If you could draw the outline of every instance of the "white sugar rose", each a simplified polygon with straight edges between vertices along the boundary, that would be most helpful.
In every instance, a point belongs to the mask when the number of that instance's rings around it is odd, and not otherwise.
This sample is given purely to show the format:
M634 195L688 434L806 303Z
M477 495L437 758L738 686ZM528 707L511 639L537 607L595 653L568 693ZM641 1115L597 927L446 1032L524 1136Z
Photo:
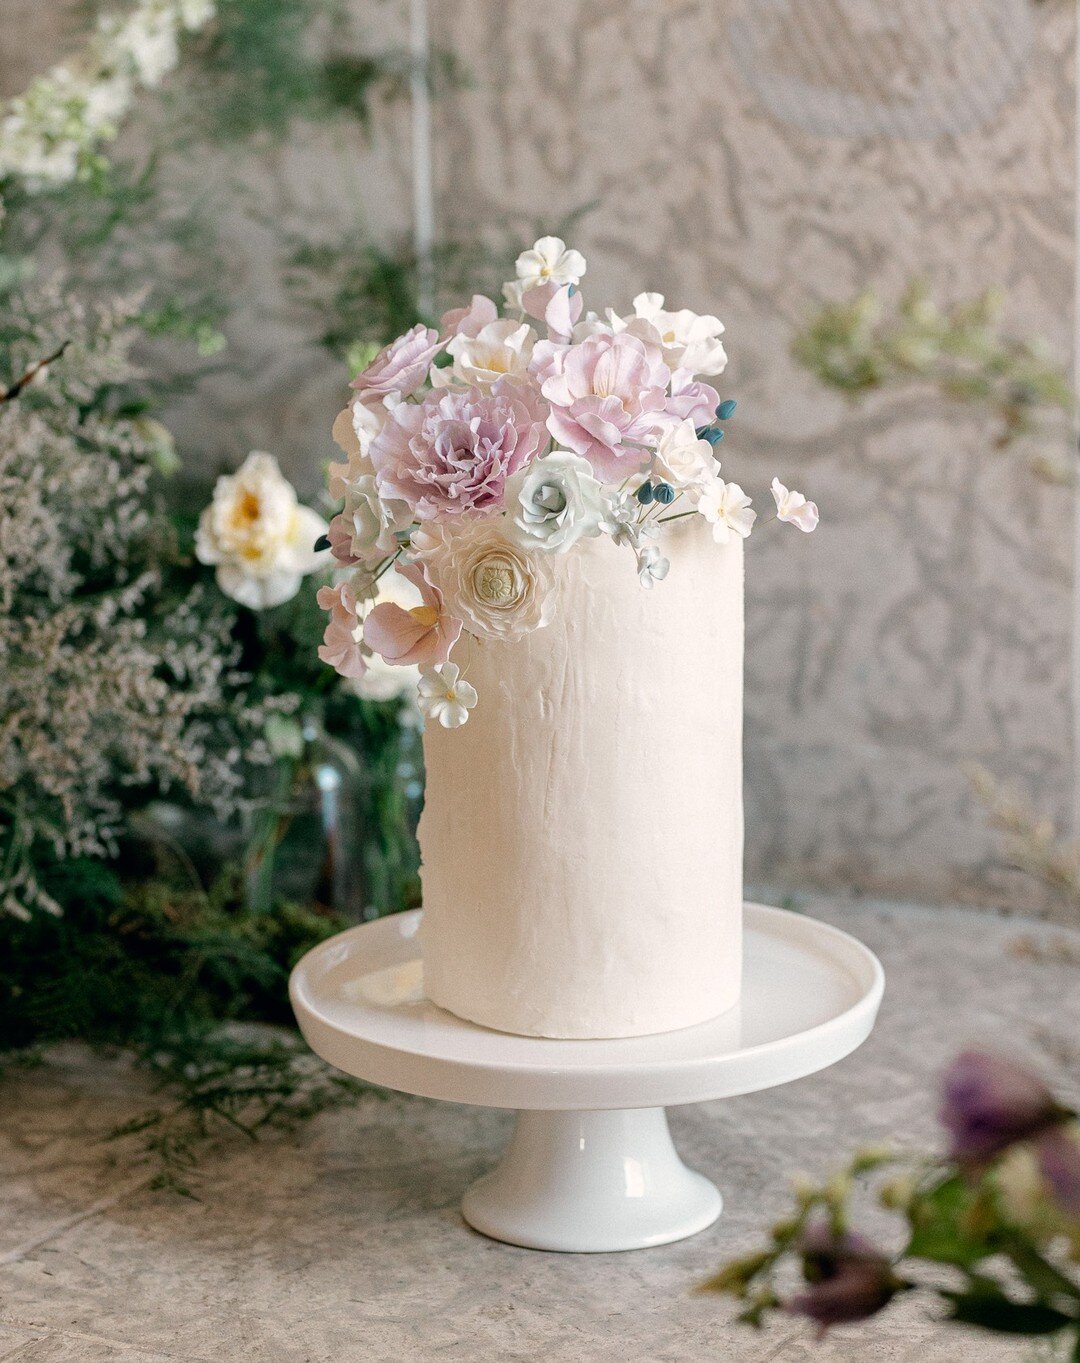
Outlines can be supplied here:
M218 585L226 595L253 609L267 608L290 600L298 591L303 577L329 561L329 554L314 550L315 543L329 528L319 515L298 503L296 493L271 455L257 451L250 453L236 474L219 477L211 503L201 515L196 537L196 555L202 563L215 566Z
M669 483L679 491L701 492L711 483L720 467L710 442L698 439L692 420L683 420L664 429L656 450L653 466L656 477Z
M380 497L374 474L364 474L345 486L345 504L340 516L340 524L350 537L349 548L353 558L362 561L380 557L397 550L396 532L406 530L413 522L412 512L404 502Z
M607 502L602 485L595 477L588 461L570 452L555 451L523 468L507 482L506 503L512 517L507 527L522 546L557 553L565 552L581 538L600 535L607 508Z
M503 518L487 517L453 524L429 523L413 535L412 555L422 562L430 581L442 592L447 614L462 621L466 629L478 636L511 641L548 624L554 609L554 574L546 555L525 550L507 534Z
M485 325L474 337L459 332L445 347L453 359L452 367L432 370L432 384L440 388L455 380L465 385L489 388L499 379L507 377L523 378L527 376L529 363L537 336L532 326L509 319L500 319Z
M710 315L699 315L687 309L672 312L664 308L664 296L657 293L641 293L633 301L635 317L648 321L660 336L665 361L671 370L684 369L690 374L712 376L722 373L728 362L720 337L725 329L719 319ZM618 330L617 319L612 318Z

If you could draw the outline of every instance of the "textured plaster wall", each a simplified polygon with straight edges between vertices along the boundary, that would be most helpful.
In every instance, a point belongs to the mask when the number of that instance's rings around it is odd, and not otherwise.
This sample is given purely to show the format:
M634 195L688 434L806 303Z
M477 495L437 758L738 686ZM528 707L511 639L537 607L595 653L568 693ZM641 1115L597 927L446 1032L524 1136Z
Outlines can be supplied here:
M938 897L1024 892L996 872L984 817L969 796L964 764L977 759L1064 818L1071 803L1072 495L1034 481L1023 453L995 454L982 419L917 392L887 394L856 408L824 393L787 358L791 335L815 304L873 285L891 299L918 273L946 300L1003 285L1013 327L1043 333L1063 359L1070 354L1073 309L1074 7L1065 0L970 0L952 7L926 0L505 0L431 0L435 42L457 53L470 81L436 106L437 212L442 233L529 231L593 203L573 235L590 260L586 288L592 303L621 306L646 286L726 320L731 361L723 389L741 403L723 450L727 474L761 496L775 471L818 499L825 519L813 540L773 527L756 536L748 553L747 822L749 875L778 882L840 884ZM325 228L329 238L363 217L377 237L408 226L408 118L400 106L381 113L371 147L333 126L299 131L286 145L220 154L194 168L203 181L242 178L259 210L226 216L230 347L215 373L169 413L186 454L210 468L237 461L253 445L274 450L308 493L314 490L344 378L303 330L273 268L265 221ZM70 46L75 1L1 0L0 90L13 92ZM378 48L401 42L404 0L352 0L353 18Z
M791 334L815 304L873 284L891 298L917 273L948 299L1003 285L1013 326L1045 333L1063 359L1070 355L1073 276L1073 6L964 6L944 33L925 4L773 4L765 0L614 4L607 0L557 0L543 4L435 3L437 34L469 63L475 79L439 132L441 222L454 231L504 215L552 220L595 201L574 237L589 259L588 299L623 306L643 286L726 321L731 359L723 390L741 402L723 449L728 475L761 493L775 470L820 501L824 523L813 539L765 529L748 549L747 858L751 876L896 889L941 896L988 892L992 840L969 796L964 764L977 759L1064 815L1071 799L1070 628L1073 517L1070 493L1036 484L1022 458L990 450L984 421L915 393L884 396L856 409L824 393L787 357ZM906 104L915 130L931 115L979 127L931 138L823 136L776 114L758 91L791 97L779 76L812 84L792 106L805 123L836 90L858 101L840 110L859 128ZM979 84L995 66L987 31L1001 21L1005 40L1032 42L1007 101L995 111ZM756 64L746 64L748 26Z

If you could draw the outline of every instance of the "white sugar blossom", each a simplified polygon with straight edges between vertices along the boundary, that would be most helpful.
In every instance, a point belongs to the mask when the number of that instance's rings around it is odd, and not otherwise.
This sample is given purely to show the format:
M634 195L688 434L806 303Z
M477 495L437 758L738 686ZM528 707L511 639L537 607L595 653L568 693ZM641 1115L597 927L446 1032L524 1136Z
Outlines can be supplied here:
M713 376L722 373L728 362L720 337L725 329L719 319L710 315L699 315L687 309L672 312L664 308L664 296L657 293L641 293L633 300L634 316L649 323L659 335L665 361L672 370L683 369L690 374ZM629 320L619 320L612 313L612 321L616 330L633 328Z
M621 490L608 494L601 530L610 536L616 545L626 545L637 550L645 538L657 538L661 530L655 520L641 520L642 508L631 491Z
M572 453L557 450L531 463L507 481L506 501L511 517L512 531L523 546L558 553L565 552L580 539L600 535L606 511L606 496L588 461Z
M253 609L267 608L290 600L299 589L302 577L324 565L330 556L315 551L313 545L328 529L320 515L298 503L296 493L271 455L258 451L250 453L236 474L219 477L211 503L201 515L196 538L196 555L202 563L215 566L218 585L225 594Z
M457 664L448 662L438 666L424 670L418 683L419 705L425 716L436 721L443 727L448 729L461 727L468 721L470 711L476 704L478 698L474 686L460 678L460 670Z
M776 504L778 520L795 525L805 533L810 533L815 529L819 521L819 513L816 504L807 500L804 495L796 491L787 489L775 476L770 487Z
M718 543L728 543L732 533L745 538L750 534L756 515L751 506L751 500L738 484L725 482L718 478L701 493L697 509L712 526L713 539Z
M663 429L656 451L653 466L657 476L668 482L679 491L701 491L713 481L720 468L709 442L698 438L692 421L684 420Z
M466 385L488 388L498 380L507 376L522 378L527 375L536 334L531 326L508 319L500 319L486 324L474 337L459 332L446 346L446 350L453 358L453 367L433 369L431 376L433 386L442 387L454 380Z
M637 565L639 580L642 586L651 589L656 581L661 581L667 576L670 566L669 560L661 554L659 548L655 545L645 545L637 549Z
M516 279L504 285L503 294L508 305L518 310L522 309L522 296L527 290L550 283L557 285L578 284L586 271L586 262L580 252L567 247L561 237L547 236L537 240L532 247L519 255L515 263Z

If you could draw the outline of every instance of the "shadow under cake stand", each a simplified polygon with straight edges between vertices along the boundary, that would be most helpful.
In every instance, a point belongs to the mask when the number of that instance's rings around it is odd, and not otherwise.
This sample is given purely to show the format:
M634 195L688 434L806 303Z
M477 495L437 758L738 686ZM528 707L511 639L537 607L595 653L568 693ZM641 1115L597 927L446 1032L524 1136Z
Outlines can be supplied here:
M406 1093L467 1104L518 1110L517 1125L501 1163L466 1192L462 1209L466 1222L489 1237L539 1250L601 1252L654 1246L692 1235L712 1224L721 1212L722 1197L710 1180L684 1166L671 1141L664 1107L747 1094L795 1080L835 1063L863 1043L873 1027L885 984L881 964L865 946L839 929L786 910L746 904L743 995L739 1006L703 1025L641 1037L583 1041L528 1038L501 1033L462 1020L424 999L418 934L420 909L351 928L306 953L291 975L290 995L303 1035L317 1055L353 1076Z

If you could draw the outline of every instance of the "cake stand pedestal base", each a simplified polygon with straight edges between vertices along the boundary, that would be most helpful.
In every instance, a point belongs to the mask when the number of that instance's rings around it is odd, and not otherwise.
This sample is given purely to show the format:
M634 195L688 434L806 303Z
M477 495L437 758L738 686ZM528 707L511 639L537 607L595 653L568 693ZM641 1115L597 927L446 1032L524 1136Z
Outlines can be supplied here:
M490 1238L534 1249L569 1252L607 1252L656 1246L695 1234L714 1222L722 1210L721 1194L709 1180L685 1166L674 1149L663 1107L587 1111L521 1111L505 1154L496 1169L470 1186L461 1207L466 1222Z
M571 1252L604 1252L656 1246L694 1234L713 1223L721 1211L721 1195L705 1177L684 1167L672 1144L664 1108L745 1094L799 1079L843 1058L866 1039L876 1018L885 979L870 950L842 931L795 913L748 903L745 908L743 992L739 1005L711 1021L677 1031L621 1039L555 1040L498 1033L456 1017L425 999L418 936L422 915L416 910L352 928L312 949L295 967L290 984L291 1000L303 1033L315 1052L344 1071L381 1086L434 1099L517 1110L517 1127L499 1166L465 1192L462 1214L470 1225L490 1237L530 1248Z

